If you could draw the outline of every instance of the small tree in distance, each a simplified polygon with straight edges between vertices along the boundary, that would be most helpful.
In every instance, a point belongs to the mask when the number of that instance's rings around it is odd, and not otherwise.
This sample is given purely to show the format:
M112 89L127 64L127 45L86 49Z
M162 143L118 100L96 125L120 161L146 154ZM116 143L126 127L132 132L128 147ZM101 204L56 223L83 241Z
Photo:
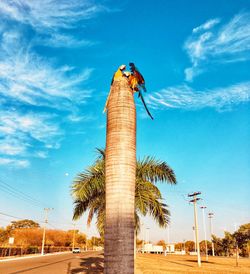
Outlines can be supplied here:
M7 230L12 230L26 228L38 228L41 226L38 223L32 220L28 219L23 219L25 220L16 221L12 221L10 225L8 227L7 225Z

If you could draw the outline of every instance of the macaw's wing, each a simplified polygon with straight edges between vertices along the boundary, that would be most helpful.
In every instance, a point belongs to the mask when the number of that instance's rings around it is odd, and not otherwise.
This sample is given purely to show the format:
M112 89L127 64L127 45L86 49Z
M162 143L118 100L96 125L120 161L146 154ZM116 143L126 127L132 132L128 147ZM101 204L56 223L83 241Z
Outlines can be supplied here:
M144 76L143 78L142 74L137 70L134 71L135 76L138 80L139 85L141 85L145 83Z
M140 90L139 91L139 96L137 97L141 98L143 104L146 110L146 111L152 120L154 120L154 119L148 109L143 97Z

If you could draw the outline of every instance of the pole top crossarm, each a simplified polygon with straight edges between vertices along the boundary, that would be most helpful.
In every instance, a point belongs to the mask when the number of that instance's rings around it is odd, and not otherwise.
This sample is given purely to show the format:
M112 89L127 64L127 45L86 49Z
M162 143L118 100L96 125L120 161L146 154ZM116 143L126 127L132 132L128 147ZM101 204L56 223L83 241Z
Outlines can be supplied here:
M195 202L199 200L201 200L201 198L196 198L189 201L191 203Z
M193 197L201 194L201 192L195 192L191 194L188 194L188 197Z

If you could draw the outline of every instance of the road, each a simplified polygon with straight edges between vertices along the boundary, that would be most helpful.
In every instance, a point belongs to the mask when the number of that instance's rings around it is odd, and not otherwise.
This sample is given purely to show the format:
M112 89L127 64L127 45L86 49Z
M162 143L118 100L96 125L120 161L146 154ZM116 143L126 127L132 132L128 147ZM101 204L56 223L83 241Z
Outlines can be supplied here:
M88 273L86 274L95 273L103 273L103 256L101 252L90 251L77 254L73 254L69 253L65 254L51 255L41 257L29 258L4 262L0 262L0 274L17 274L21 273L36 274L65 274Z

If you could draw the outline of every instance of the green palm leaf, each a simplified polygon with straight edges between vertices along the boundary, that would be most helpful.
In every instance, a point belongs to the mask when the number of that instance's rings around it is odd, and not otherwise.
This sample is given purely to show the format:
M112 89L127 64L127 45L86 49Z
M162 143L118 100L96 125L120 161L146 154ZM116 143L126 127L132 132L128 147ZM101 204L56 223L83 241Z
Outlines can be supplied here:
M163 201L160 191L155 184L157 182L166 182L170 184L176 184L176 178L174 172L165 162L156 160L152 157L146 157L145 159L137 161L135 199L135 228L138 233L140 226L140 215L144 216L148 214L152 216L160 227L165 227L169 222L170 213L167 206ZM95 214L96 216L96 225L100 235L103 235L104 230L105 208L105 151L101 149L97 149L98 153L97 159L94 164L81 173L77 175L72 185L72 195L74 202L73 220L77 220L87 211L89 212L87 222L89 226Z

